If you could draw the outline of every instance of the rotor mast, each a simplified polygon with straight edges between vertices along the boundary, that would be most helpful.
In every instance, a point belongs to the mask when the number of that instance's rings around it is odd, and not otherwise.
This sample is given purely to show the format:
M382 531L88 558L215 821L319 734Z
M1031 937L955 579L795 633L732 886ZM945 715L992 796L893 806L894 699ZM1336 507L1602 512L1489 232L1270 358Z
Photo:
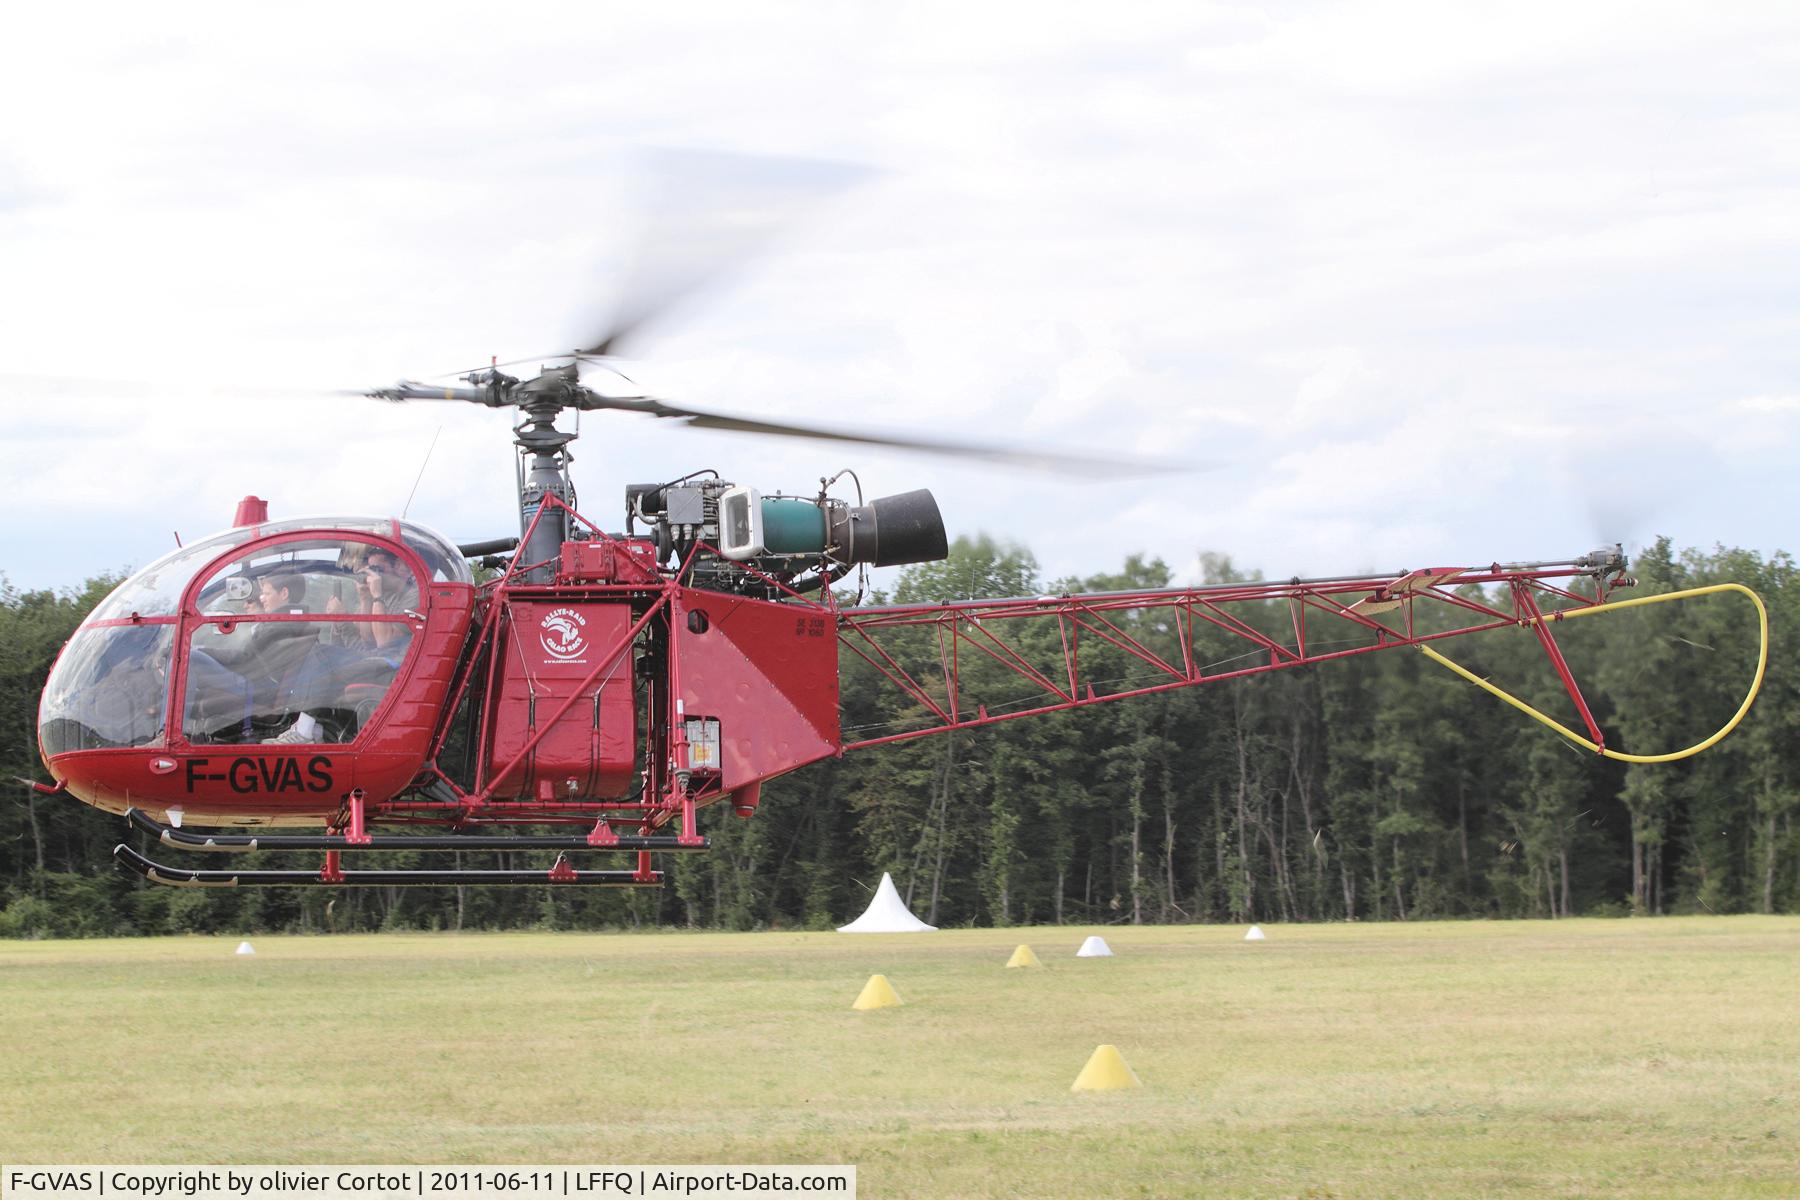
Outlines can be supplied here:
M567 367L547 369L528 382L511 381L509 401L520 409L523 419L515 429L515 444L521 457L518 492L522 541L517 554L528 569L521 573L529 583L549 583L553 577L554 563L569 532L567 507L574 507L575 493L568 469L571 458L566 448L578 435L555 427L555 420L566 407L577 406L581 386L573 363ZM553 496L560 502L544 511L545 497ZM470 382L489 382L471 375ZM484 374L497 377L498 372L491 370Z
M522 414L513 434L519 457L517 488L522 543L517 550L517 561L531 568L519 574L528 583L550 583L554 575L554 563L569 532L567 510L561 505L574 506L575 492L568 470L571 457L566 448L579 435L556 427L556 419L566 408L629 407L626 403L607 401L582 386L577 362L542 369L537 377L524 382L491 366L460 377L470 386L434 386L408 381L367 393L376 398L394 401L427 399L464 401L493 408L514 407ZM553 496L562 503L544 511L545 497Z

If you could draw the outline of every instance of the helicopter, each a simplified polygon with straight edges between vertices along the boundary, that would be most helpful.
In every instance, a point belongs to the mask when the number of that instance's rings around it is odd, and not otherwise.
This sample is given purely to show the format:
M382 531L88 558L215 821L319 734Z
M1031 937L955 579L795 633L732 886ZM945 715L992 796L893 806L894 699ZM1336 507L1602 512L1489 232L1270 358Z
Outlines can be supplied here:
M517 409L519 536L462 545L401 518L270 519L265 501L246 497L229 529L181 547L127 578L79 627L50 671L39 713L40 751L55 783L34 785L118 814L168 848L228 855L275 849L322 852L317 871L168 867L121 843L116 860L151 882L176 886L511 884L657 886L654 853L705 850L697 813L715 802L752 817L766 783L812 762L866 747L1402 647L1412 647L1498 693L1435 649L1444 639L1504 627L1531 630L1587 723L1589 738L1532 712L1573 740L1610 757L1658 761L1609 749L1554 639L1552 625L1589 613L1732 588L1738 585L1618 600L1634 582L1618 545L1566 560L1276 582L905 604L846 604L831 587L853 568L936 562L949 554L944 521L929 490L857 502L832 494L833 477L811 494L773 494L705 472L626 487L623 530L605 531L574 507L563 410L620 408L685 420L760 425L643 398L608 398L586 388L572 363L521 380L490 366L447 388L408 382L369 393L384 400L443 399ZM916 704L910 729L846 738L838 713L840 657L859 660ZM555 851L543 869L347 870L343 855L379 849ZM964 657L999 665L1029 697L994 709L968 694ZM894 640L922 630L938 649L936 670L909 666ZM1123 654L1139 671L1125 680L1095 678L1096 649ZM1054 662L1013 632L1036 620L1058 630ZM1203 663L1199 644L1209 631L1243 643L1243 654ZM635 854L627 868L575 868L568 856L588 851ZM1252 610L1284 609L1288 628L1278 636ZM1740 710L1708 746L1744 718L1755 684ZM1000 447L962 446L959 453L1002 454ZM478 585L474 566L498 573Z
M460 544L418 522L392 517L270 517L266 501L246 496L228 529L177 548L128 577L80 624L49 673L37 718L40 755L54 782L31 785L119 815L165 848L238 861L261 850L319 852L317 869L168 866L120 843L116 862L154 884L189 887L462 885L659 886L655 854L705 851L698 813L713 804L753 818L766 784L813 762L870 747L1395 649L1415 649L1593 752L1630 761L1665 761L1705 750L1745 718L1767 665L1767 616L1755 594L1737 584L1621 599L1634 582L1618 544L1562 560L987 600L867 603L836 588L854 570L938 562L950 553L944 519L928 489L865 500L851 470L795 492L770 491L705 470L625 487L622 522L609 530L579 510L569 468L577 432L557 424L564 413L619 412L712 429L921 451L1069 471L1165 468L1170 465L766 420L589 387L581 366L609 360L651 313L645 307L530 377L492 359L443 385L409 380L360 393L389 403L443 401L512 410L518 535ZM1666 755L1631 755L1609 746L1554 637L1554 626L1587 615L1730 589L1752 600L1764 632L1755 681L1727 726L1700 745ZM1535 636L1569 695L1585 734L1527 706L1439 651L1445 640L1505 628ZM527 850L555 856L547 868L362 870L344 865L360 851ZM847 728L840 712L840 670L851 664L898 690L909 715L901 729ZM628 855L624 867L574 866L587 854ZM1006 696L982 694L980 673L1011 681Z

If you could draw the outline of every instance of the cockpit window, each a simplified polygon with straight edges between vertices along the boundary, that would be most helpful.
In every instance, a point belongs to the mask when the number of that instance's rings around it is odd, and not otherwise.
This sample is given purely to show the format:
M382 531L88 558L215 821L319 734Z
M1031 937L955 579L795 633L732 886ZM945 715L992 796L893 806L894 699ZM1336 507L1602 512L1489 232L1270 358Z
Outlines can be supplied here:
M260 621L253 618L234 622L210 622L195 631L189 654L183 732L191 744L337 744L352 741L375 715L395 679L413 638L409 625L394 623L394 637L382 646L364 639L356 622L348 620Z
M298 530L333 530L355 536L358 532L391 539L397 527L405 544L422 558L432 581L473 584L472 572L454 544L423 525L389 518L348 517L326 518L313 517L229 529L177 549L128 578L91 613L87 623L143 617L168 616L176 614L182 594L195 575L221 554L252 539Z
M411 570L394 552L373 543L345 537L324 536L259 547L225 562L203 584L195 601L200 612L207 615L257 615L271 612L336 614L372 612L371 601L393 615L418 609L418 586ZM265 595L264 580L287 576L284 594L273 602ZM277 609L264 609L270 601L279 605Z
M68 751L141 746L160 739L165 722L168 691L167 680L175 624L165 623L81 629L76 633L49 676L39 709L39 734L45 754L54 756Z
M419 584L410 567L392 549L353 537L312 537L253 548L222 564L201 584L196 603L205 620L194 627L189 646L183 732L191 743L331 744L351 741L378 709L405 658L421 608Z
M411 523L401 522L403 540L423 560L434 581L445 582L473 583L473 576L466 560L456 547L431 530Z
M391 539L397 534L422 559L432 581L473 584L473 573L453 542L427 527L418 523L390 518L344 517L307 517L266 524L259 529L259 536L302 530L333 530L351 534L365 533Z
M134 614L145 617L173 615L177 612L182 594L195 575L223 552L256 536L257 529L244 526L217 534L174 551L133 575L110 594L88 617L87 623L131 618Z

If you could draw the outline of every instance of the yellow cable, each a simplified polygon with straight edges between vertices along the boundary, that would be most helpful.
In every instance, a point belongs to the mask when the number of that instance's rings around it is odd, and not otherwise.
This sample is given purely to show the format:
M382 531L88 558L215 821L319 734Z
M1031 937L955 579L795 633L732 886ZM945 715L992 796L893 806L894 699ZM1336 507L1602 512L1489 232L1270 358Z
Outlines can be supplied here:
M1757 610L1760 628L1760 651L1754 678L1742 703L1727 723L1713 735L1686 749L1660 755L1638 755L1604 748L1447 658L1425 643L1418 646L1424 654L1570 740L1611 759L1634 763L1664 763L1688 758L1715 745L1737 727L1748 712L1763 682L1769 653L1769 619L1763 601L1754 591L1738 583L1726 583L1650 596L1644 596L1585 607L1556 611L1522 621L1522 625L1536 624L1540 621L1559 621L1596 613L1733 591L1748 597Z

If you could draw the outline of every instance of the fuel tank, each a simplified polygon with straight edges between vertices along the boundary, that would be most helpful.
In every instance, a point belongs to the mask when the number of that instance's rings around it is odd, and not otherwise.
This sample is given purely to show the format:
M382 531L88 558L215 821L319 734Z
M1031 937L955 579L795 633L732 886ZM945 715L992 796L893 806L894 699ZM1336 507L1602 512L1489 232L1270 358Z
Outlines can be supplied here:
M486 760L495 772L494 795L517 799L549 800L623 795L635 785L637 722L631 648L627 636L633 622L630 604L620 601L506 600L495 645L497 681L489 693Z

